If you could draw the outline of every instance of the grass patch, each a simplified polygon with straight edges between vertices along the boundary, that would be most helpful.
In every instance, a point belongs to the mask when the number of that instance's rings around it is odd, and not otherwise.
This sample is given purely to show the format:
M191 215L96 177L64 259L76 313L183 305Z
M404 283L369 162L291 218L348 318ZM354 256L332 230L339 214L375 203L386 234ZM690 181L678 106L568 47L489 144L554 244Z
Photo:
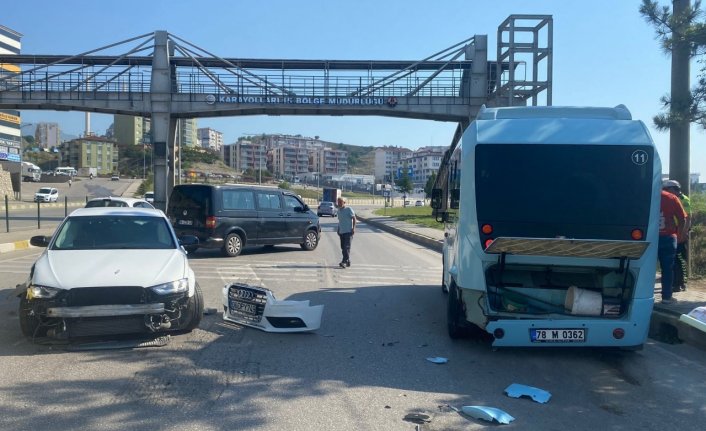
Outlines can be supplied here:
M398 207L379 209L373 211L374 214L383 216L385 215L410 223L432 228L440 230L444 230L444 224L436 221L432 215L432 210L429 206L419 207L409 206L407 207Z

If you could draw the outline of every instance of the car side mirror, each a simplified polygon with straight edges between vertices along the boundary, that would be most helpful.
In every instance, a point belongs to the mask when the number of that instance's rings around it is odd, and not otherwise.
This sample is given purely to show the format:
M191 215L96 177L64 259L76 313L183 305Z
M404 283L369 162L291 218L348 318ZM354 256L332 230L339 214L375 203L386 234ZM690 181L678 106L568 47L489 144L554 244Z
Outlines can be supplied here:
M443 190L441 189L432 189L431 198L431 207L434 209L441 209L442 205Z
M40 235L38 236L34 236L30 238L30 243L32 246L41 247L46 247L48 246L51 239L51 237Z
M310 207L306 204L302 207L301 212L308 212L310 209Z

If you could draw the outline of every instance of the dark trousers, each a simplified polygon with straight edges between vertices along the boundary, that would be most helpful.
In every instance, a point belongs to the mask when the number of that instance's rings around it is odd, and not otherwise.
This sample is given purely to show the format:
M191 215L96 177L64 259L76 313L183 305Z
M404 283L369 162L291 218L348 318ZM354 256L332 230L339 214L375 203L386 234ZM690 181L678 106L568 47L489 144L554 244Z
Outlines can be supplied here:
M352 239L352 233L348 233L339 234L341 250L342 250L342 263L350 263L350 251Z
M658 259L660 264L662 292L661 293L662 299L671 299L672 295L672 286L674 275L674 264L676 252L676 236L659 236L658 245Z
M688 242L677 243L676 256L674 270L674 288L679 288L685 286L687 281L687 264Z

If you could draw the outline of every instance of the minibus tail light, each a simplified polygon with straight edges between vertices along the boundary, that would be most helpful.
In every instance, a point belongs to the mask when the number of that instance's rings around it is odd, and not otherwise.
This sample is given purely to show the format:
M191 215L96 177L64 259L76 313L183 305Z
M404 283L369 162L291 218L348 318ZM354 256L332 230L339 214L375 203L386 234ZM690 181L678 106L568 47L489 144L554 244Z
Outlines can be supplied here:
M493 229L492 225L488 224L484 224L483 226L482 224L481 230L483 234L488 235L492 234L493 230Z
M207 217L205 223L205 227L209 229L214 229L216 225L216 217L212 216L208 216L210 217Z
M642 230L640 229L633 229L631 232L631 238L634 240L642 240L644 236Z
M489 238L491 239L487 239L484 243L484 245L485 249L486 249L491 245L494 240L495 239Z
M625 332L623 328L615 328L612 333L613 337L618 340L623 339L625 335Z

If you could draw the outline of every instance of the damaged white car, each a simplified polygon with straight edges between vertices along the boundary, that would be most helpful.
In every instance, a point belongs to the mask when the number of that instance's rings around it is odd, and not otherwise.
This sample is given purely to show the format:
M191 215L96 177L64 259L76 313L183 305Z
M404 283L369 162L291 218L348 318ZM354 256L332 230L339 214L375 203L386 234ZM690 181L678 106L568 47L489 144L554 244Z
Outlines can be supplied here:
M223 288L223 303L224 311L223 316L224 320L256 328L269 332L305 332L319 329L324 305L311 306L309 301L277 300L272 292L267 288L238 283L230 283Z
M29 241L33 246L47 247L32 267L28 281L18 286L20 327L23 334L31 338L47 336L62 339L89 336L126 334L155 333L171 330L189 331L197 327L203 314L203 299L201 290L190 267L183 246L197 244L198 238L184 237L178 240L166 216L160 210L137 208L84 208L75 211L65 219L52 237L36 236Z

